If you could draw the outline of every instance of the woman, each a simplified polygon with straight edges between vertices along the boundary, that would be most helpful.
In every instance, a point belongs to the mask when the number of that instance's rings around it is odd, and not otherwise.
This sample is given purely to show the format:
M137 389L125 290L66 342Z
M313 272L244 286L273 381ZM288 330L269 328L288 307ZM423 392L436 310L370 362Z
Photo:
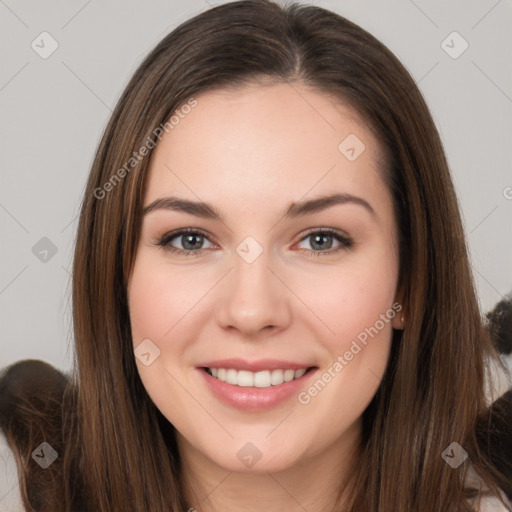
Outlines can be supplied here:
M478 309L456 197L438 132L415 82L391 52L366 31L338 15L316 7L293 5L284 8L265 0L247 0L218 6L182 24L159 43L136 71L118 103L96 153L82 205L73 266L73 313L77 364L69 380L31 361L31 379L16 378L16 366L3 379L2 426L23 468L21 486L25 506L36 510L147 511L214 510L446 511L485 510L486 494L503 510L508 510L512 487L486 442L490 418L484 394L484 358L497 358Z

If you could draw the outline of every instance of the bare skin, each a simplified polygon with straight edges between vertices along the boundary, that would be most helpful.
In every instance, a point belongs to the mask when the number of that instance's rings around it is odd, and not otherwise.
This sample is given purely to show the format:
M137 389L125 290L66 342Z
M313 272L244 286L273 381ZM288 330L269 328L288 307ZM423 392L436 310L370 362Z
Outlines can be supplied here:
M377 162L382 158L381 146L351 108L331 97L298 84L251 85L238 90L209 91L196 97L197 105L158 144L151 157L144 206L169 195L209 203L224 216L222 221L166 209L154 209L145 215L128 291L134 349L147 338L160 349L160 356L148 367L136 359L140 377L153 402L176 429L189 505L201 512L226 510L319 512L331 510L341 489L349 480L361 441L361 415L376 392L388 361L392 329L402 329L401 312L391 315L392 305L400 301L397 290L399 268L396 225L391 196L383 181ZM211 392L197 366L200 362L233 357L254 360L272 358L317 366L315 377L304 380L302 404L295 396L265 411L244 411L223 402ZM349 202L292 218L283 217L291 202L305 201L335 193L348 193L368 201L374 213L360 204ZM184 252L174 253L156 245L165 234L184 228L200 229L206 236L187 241L187 235L175 237L167 244ZM382 327L350 358L344 356L363 331L373 326L388 312ZM352 133L366 146L352 162L338 147ZM249 235L264 251L250 264L236 250ZM252 467L245 466L236 454L250 441L262 456ZM354 241L347 247L332 234L316 235L323 228L330 228ZM326 373L332 378L319 392L311 394L307 390ZM346 362L340 372L332 369L338 355Z

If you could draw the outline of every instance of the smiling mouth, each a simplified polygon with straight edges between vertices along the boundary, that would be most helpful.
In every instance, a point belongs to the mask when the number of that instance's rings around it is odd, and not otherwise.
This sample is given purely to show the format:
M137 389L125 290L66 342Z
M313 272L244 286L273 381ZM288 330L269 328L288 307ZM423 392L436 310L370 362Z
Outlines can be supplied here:
M217 368L203 367L202 369L211 376L221 381L235 386L244 387L250 387L267 388L280 385L301 378L312 370L316 369L316 367L311 367L294 370L292 369L282 369L266 370L255 372L244 370L238 370L230 368Z

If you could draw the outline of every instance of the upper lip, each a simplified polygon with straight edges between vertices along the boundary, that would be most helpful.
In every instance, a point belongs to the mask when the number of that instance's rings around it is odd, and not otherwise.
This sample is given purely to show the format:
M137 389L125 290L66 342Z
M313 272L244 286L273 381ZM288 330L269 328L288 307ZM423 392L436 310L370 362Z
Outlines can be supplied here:
M244 370L254 372L279 369L292 369L294 370L305 369L315 366L307 363L300 363L282 360L272 359L262 359L250 361L238 358L228 358L219 360L209 361L199 364L198 367Z

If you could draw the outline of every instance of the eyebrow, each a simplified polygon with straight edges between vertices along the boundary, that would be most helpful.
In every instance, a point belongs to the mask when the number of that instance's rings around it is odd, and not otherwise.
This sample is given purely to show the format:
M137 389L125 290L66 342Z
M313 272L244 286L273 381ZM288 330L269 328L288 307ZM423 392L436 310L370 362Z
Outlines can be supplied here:
M285 220L319 212L336 205L349 204L355 204L363 207L374 217L376 217L376 213L372 206L363 198L346 193L338 193L319 197L311 200L295 202L291 203L284 214ZM143 208L143 216L153 211L162 209L166 210L182 212L204 218L224 221L224 217L212 206L205 202L198 202L185 199L174 196L159 198Z

